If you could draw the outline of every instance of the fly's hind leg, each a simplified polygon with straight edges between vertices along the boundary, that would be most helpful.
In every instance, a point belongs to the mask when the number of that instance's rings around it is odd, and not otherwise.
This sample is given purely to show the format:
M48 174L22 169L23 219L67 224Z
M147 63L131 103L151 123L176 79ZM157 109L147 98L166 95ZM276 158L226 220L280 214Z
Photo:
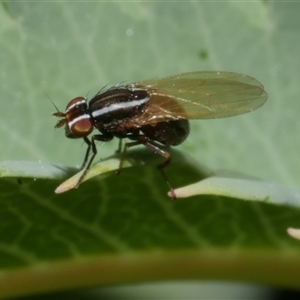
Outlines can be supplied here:
M154 153L159 155L166 159L166 160L157 166L158 169L161 173L165 181L168 186L169 190L170 190L172 199L174 200L176 199L176 195L173 188L170 183L167 176L166 175L164 170L168 165L171 161L172 157L171 157L170 153L162 149L152 141L151 140L147 140L149 141L143 143L146 147L154 152Z
M166 151L160 148L160 146L146 136L144 135L139 135L135 136L131 136L130 138L136 140L133 142L126 143L122 152L120 162L119 168L117 172L117 174L119 174L122 168L123 163L125 154L128 148L138 145L142 144L152 151L156 154L162 156L166 160L157 166L157 167L164 179L167 184L172 196L172 199L175 200L176 196L174 190L171 185L165 173L164 168L170 163L172 158L169 152Z

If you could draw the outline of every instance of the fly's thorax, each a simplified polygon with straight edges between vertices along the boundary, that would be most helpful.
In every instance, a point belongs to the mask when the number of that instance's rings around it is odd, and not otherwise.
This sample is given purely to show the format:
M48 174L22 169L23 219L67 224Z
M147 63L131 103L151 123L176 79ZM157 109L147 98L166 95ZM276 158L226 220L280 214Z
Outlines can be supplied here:
M69 102L66 108L65 114L66 122L65 129L65 133L68 138L80 138L84 137L88 135L92 132L93 128L87 106L87 102L86 98L82 97L77 97Z
M126 87L122 88L117 88L111 89L103 93L97 94L89 103L89 109L93 124L105 124L113 122L116 122L136 116L142 113L147 104L149 100L149 95L145 90Z

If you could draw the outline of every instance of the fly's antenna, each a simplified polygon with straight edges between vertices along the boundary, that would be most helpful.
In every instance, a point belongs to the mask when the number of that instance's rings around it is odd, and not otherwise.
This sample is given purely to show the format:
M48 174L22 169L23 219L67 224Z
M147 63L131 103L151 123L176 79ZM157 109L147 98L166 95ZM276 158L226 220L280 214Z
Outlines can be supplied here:
M49 100L52 104L56 110L58 112L56 113L61 113L61 112L55 104L51 99L48 94L44 91L44 93ZM54 114L56 114L55 112Z

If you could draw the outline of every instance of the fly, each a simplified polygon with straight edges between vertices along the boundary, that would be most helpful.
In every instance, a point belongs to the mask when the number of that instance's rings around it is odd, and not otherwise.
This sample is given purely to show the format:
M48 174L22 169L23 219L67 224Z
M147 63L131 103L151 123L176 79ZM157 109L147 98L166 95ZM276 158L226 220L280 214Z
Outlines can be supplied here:
M113 87L98 93L88 102L85 97L76 97L67 104L65 112L58 111L52 114L60 119L54 128L65 127L65 133L67 138L83 138L88 147L81 168L83 172L77 183L76 188L81 184L97 153L95 141L108 142L115 137L120 139L127 138L132 141L126 143L122 151L119 168L120 173L125 152L130 147L142 144L155 153L161 156L165 159L158 167L174 198L176 198L174 191L163 169L171 162L171 155L162 146L175 146L180 144L189 136L189 119L209 119L229 117L249 112L263 105L267 99L267 95L262 84L255 79L245 75L228 72L190 72L164 78L138 82L126 85ZM95 134L88 138L95 128L99 133Z

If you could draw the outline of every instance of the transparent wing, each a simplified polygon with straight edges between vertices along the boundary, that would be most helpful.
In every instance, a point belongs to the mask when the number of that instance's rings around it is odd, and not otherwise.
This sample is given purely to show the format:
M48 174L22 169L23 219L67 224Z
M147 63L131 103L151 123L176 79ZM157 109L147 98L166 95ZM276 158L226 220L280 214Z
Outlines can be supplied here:
M147 90L150 96L149 105L144 113L141 121L141 125L153 122L158 122L182 118L189 119L206 119L227 117L241 114L252 111L264 104L267 99L267 95L262 84L255 79L245 75L228 72L190 72L160 79L141 81L128 86L132 88L139 88Z

